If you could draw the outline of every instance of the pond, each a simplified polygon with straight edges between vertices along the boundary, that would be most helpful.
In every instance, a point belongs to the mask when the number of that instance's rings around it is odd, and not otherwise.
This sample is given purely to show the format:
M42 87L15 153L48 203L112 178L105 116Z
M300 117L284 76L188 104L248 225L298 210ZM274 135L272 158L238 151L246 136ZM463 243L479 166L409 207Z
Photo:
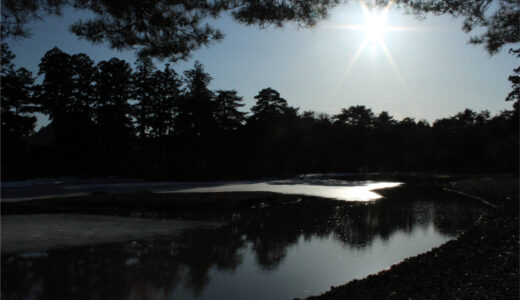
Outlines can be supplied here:
M210 192L273 192L287 194L296 194L330 198L348 201L369 201L377 199L382 196L372 191L376 189L395 187L401 184L397 182L385 182L363 181L344 180L329 176L325 178L317 175L285 180L228 181L198 182L171 182L121 181L117 179L111 180L96 179L92 180L64 179L58 180L45 179L2 183L1 187L2 197L2 202L23 201L46 198L60 197L81 196L104 193L131 193L147 191L160 193L185 192L195 193Z
M429 250L456 236L475 222L485 209L473 200L434 187L405 185L401 187L384 191L384 197L376 201L362 202L336 201L303 196L294 201L269 205L263 204L225 214L221 225L202 228L190 228L176 234L165 234L86 245L62 247L22 253L2 253L2 299L294 299L319 294L334 286L378 272L406 258Z

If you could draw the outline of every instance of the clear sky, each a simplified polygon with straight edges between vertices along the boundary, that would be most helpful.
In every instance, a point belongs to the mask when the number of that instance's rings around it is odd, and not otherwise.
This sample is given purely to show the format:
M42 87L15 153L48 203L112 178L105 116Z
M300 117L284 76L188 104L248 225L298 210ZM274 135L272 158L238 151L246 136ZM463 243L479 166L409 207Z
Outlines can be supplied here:
M511 88L508 77L519 63L518 59L507 53L508 47L491 57L481 47L467 44L470 36L461 31L461 20L446 16L437 17L431 16L422 21L402 14L399 10L391 9L388 14L387 25L410 28L406 31L387 31L382 38L391 58L376 44L369 43L356 59L356 54L366 37L364 31L340 29L344 25L361 25L365 23L365 17L357 1L333 9L328 19L311 28L299 28L291 23L282 29L272 27L265 29L239 24L225 16L212 23L226 34L224 40L209 47L193 52L191 60L174 64L175 70L180 73L193 66L194 60L199 60L214 79L210 85L211 89L235 89L245 98L247 111L254 103L254 97L262 88L271 87L279 91L291 106L299 107L301 111L307 110L335 114L343 108L353 105L365 105L377 113L385 110L398 119L410 117L432 121L438 118L452 115L468 107L478 111L486 109L493 114L512 106L504 101ZM101 45L93 46L89 42L79 39L69 32L69 25L80 16L73 11L66 11L63 17L53 17L34 24L31 38L10 42L11 49L17 56L15 62L18 68L24 66L36 74L41 57L49 50L55 46L70 54L85 53L97 62L116 56L131 62L136 61L133 52L118 52ZM46 123L42 118L38 124Z

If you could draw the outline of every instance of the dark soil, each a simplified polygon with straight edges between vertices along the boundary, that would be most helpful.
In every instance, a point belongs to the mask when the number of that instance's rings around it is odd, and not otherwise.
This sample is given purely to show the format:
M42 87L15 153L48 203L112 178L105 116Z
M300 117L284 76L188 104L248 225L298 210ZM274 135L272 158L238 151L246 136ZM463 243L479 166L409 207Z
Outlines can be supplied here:
M519 210L518 178L482 178L461 180L446 185L448 189L474 195L491 203L494 207L490 213L482 217L479 222L467 230L456 239L426 253L410 258L375 275L371 275L361 280L355 280L341 286L335 287L320 296L309 297L308 299L449 299L519 299L519 222L518 218Z

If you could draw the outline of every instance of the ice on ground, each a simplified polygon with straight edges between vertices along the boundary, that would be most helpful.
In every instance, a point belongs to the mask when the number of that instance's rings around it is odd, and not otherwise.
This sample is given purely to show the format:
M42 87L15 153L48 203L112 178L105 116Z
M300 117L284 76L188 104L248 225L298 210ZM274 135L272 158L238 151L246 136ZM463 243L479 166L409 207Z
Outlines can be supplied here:
M42 214L38 215L7 215L1 217L1 253L36 253L54 248L86 245L99 243L139 239L164 235L172 235L189 228L216 226L218 224L207 222L168 220L163 220L123 217L74 214Z

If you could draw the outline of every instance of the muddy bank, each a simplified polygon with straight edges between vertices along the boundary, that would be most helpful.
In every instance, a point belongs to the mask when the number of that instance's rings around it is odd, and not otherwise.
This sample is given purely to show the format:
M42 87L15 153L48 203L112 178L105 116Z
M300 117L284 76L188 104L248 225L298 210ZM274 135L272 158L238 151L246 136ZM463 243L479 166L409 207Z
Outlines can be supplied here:
M481 178L461 180L447 184L446 188L474 195L491 203L495 208L472 227L467 230L456 239L428 252L408 259L384 271L361 280L355 280L341 286L335 287L320 296L309 297L308 299L469 299L519 299L519 265L518 178Z

